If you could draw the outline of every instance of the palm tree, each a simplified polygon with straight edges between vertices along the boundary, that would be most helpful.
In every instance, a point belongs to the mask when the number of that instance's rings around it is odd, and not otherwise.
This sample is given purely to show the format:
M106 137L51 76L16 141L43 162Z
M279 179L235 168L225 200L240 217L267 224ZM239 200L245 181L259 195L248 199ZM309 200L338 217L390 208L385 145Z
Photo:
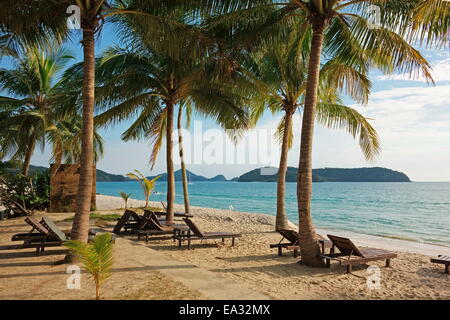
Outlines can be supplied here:
M36 1L27 0L21 1L3 0L0 22L1 30L14 36L18 34L25 37L29 41L39 41L46 38L49 34L56 34L60 40L69 35L66 24L67 16L67 9L74 4L80 11L80 24L82 29L83 63L82 97L83 103L82 150L79 189L77 196L75 215L72 227L71 238L87 242L90 206L93 181L93 146L94 126L93 119L95 99L95 35L101 30L104 23L111 22L120 25L120 16L133 16L135 21L146 28L145 38L153 40L166 48L175 50L178 44L176 40L185 37L187 33L184 26L171 20L169 13L174 10L186 10L198 7L200 3L196 0L149 1L141 0L70 0L52 1L40 0ZM69 254L65 259L68 263L72 258Z
M52 157L50 160L55 164L52 168L51 176L53 176L58 170L63 162L67 164L79 164L81 155L81 145L82 119L77 113L69 113L69 115L66 114L64 118L58 120L51 126L47 129L48 133L47 134L48 140L52 145ZM98 132L96 126L94 129L94 158L95 164L103 156L104 148L104 140Z
M315 239L315 230L311 216L312 174L312 147L314 126L319 98L318 93L320 81L319 73L322 55L340 58L340 62L354 63L367 69L373 66L381 66L383 71L387 73L395 71L404 72L416 76L421 72L427 80L432 81L429 63L406 41L428 38L431 42L442 39L444 35L444 27L449 21L448 4L438 0L429 1L425 0L412 1L408 4L398 1L372 0L350 0L346 1L334 0L292 0L283 2L259 0L251 2L235 0L217 0L219 9L229 13L225 18L220 18L227 27L238 31L237 37L256 30L265 36L275 37L283 31L297 25L290 22L300 18L305 21L300 26L302 33L310 34L308 66L302 121L300 155L297 188L299 219L299 230L302 255L302 262L311 266L324 266L320 254L320 249ZM380 9L380 25L375 28L367 22L371 14L369 5L378 5ZM432 26L435 18L430 18L432 13L438 13L443 20L435 30ZM229 11L239 7L247 7L240 15ZM434 8L425 8L432 3Z
M145 197L145 201L146 201L145 207L149 207L149 198L154 188L156 180L160 178L160 176L158 176L150 180L143 175L139 170L135 170L135 173L128 173L127 176L131 179L136 180L140 183Z
M95 287L95 294L96 300L100 300L100 288L112 274L113 256L114 241L110 233L97 234L91 243L85 243L78 240L71 240L64 243L64 245L72 251L82 262L86 270L92 277Z
M378 29L372 29L368 26L367 19L362 15L358 15L362 10L359 4L365 2L369 3L372 1L349 1L345 2L333 0L313 0L308 2L304 1L292 1L291 5L295 6L298 12L305 16L312 31L311 48L308 65L308 73L305 92L305 100L303 112L300 155L297 186L297 192L299 216L299 230L302 255L302 262L311 266L322 266L323 262L320 256L319 246L315 239L315 232L311 216L312 174L312 152L314 125L317 108L319 83L320 79L319 75L323 48L329 52L335 52L341 50L349 50L349 46L359 46L361 55L366 51L376 51L379 59L386 59L399 69L411 72L415 69L420 69L427 79L431 79L428 62L413 48L396 33L386 28Z
M182 178L183 195L185 210L186 213L190 213L189 195L188 188L188 181L185 161L184 156L184 148L182 130L182 123L183 111L185 110L190 119L190 114L192 109L190 105L185 103L180 103L179 106L177 121L178 141L180 161L181 166Z
M5 139L3 149L13 154L12 159L23 159L22 174L28 175L31 158L38 143L44 146L47 131L55 119L54 110L67 103L70 98L61 87L61 82L57 80L58 74L72 57L64 49L45 50L41 48L24 46L20 52L15 52L12 56L14 63L14 69L0 68L0 84L10 97L0 96L1 127L5 130L2 134L9 134L11 139Z
M277 43L271 43L268 47L253 54L244 64L250 77L258 89L257 98L253 100L255 106L252 119L254 125L266 109L270 109L273 113L284 112L278 128L276 136L281 144L280 164L278 172L276 230L289 228L285 210L285 179L287 168L288 151L292 145L293 130L292 126L293 116L297 108L301 111L303 107L306 82L306 62L308 57L306 49L299 50L299 48L307 48L304 43L308 41L307 35L298 33L295 29L288 35L288 40ZM368 121L354 109L341 104L336 92L342 89L339 85L344 79L352 89L347 93L360 103L367 102L370 89L370 83L366 76L349 66L331 60L322 67L319 95L319 100L316 120L321 124L334 129L344 129L355 137L359 135L360 144L366 158L371 160L379 151L379 143L377 134Z
M127 209L128 205L128 201L131 195L131 193L121 192L119 194L124 201L125 203L125 209Z
M153 150L149 162L154 165L165 135L166 139L167 188L167 213L166 218L169 223L173 222L173 206L175 198L175 192L174 173L172 155L173 143L172 138L174 113L175 105L190 104L199 113L213 118L225 128L242 128L247 126L247 116L246 111L242 106L242 97L235 93L230 84L220 84L212 77L216 72L208 72L197 59L184 54L182 58L174 58L164 54L160 54L142 48L136 51L130 51L118 48L112 48L105 53L99 68L99 79L103 83L99 91L104 98L103 103L108 110L96 117L96 123L103 125L136 116L135 122L123 133L122 137L125 141L144 138L153 139Z

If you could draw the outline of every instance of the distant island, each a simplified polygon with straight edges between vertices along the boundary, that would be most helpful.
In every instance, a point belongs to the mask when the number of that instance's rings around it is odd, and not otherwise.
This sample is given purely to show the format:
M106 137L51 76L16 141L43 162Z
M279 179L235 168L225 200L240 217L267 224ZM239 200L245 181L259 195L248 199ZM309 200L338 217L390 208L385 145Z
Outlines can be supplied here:
M377 167L373 167L371 168L353 168L349 169L339 168L333 168L313 169L313 182L409 182L411 181L408 176L404 173L385 168ZM238 179L239 182L276 182L278 177L278 173L267 175L269 174L261 174L261 172L270 171L266 169L271 169L276 172L278 168L265 168L255 169L242 175ZM289 167L286 174L286 182L297 182L297 168Z
M97 182L113 182L132 181L128 177L121 175L107 173L107 172L98 169L97 168L96 173ZM31 174L43 172L50 169L47 167L30 165L30 170L29 168L30 174ZM15 168L11 169L8 169L7 171L14 174L20 172L20 168Z
M313 182L409 182L411 181L406 174L386 168L378 167L372 167L370 168L329 168L313 169ZM278 177L277 168L271 167L264 167L255 169L229 180L223 175L219 175L209 178L195 174L188 170L187 173L189 182L272 182L276 182ZM124 175L113 174L97 169L96 174L97 182L117 182L132 181ZM286 182L297 182L297 168L293 167L288 167L286 178ZM37 172L41 172L48 169L47 167L30 165L30 173ZM175 172L175 181L181 181L181 169ZM167 181L167 173L162 173L159 181ZM18 169L10 169L10 172L18 172ZM150 179L157 176L149 176Z
M404 173L385 168L376 167L370 168L353 168L349 169L339 168L333 168L313 169L313 181L316 182L410 182L409 177ZM188 180L191 182L213 181L248 182L276 182L278 177L277 168L264 167L249 171L238 177L228 180L222 175L218 175L212 178L207 178L203 176L194 174L187 169ZM293 167L288 167L286 178L286 182L297 182L297 168ZM181 169L175 172L175 181L181 181ZM160 181L167 181L167 174L162 172ZM147 178L153 178L157 176L151 176Z
M209 178L199 175L197 175L186 169L188 181L191 182L215 181L217 182L217 181L221 182L228 181L225 176L221 175L216 175L215 177ZM181 169L178 170L174 172L175 177L175 181L181 181L182 179L182 174ZM167 173L161 173L160 176L161 176L158 181L167 181ZM151 179L152 179L159 175L154 175L156 176L150 176L146 178Z

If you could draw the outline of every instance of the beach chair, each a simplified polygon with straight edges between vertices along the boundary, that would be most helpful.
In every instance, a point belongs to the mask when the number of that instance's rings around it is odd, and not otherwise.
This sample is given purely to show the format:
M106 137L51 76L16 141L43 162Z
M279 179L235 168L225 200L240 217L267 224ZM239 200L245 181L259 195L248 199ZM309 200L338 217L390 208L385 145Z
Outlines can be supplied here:
M292 246L296 246L299 245L299 236L297 232L293 230L287 229L279 229L278 232L282 237L282 239L276 244L270 244L270 248L277 248L278 250L278 256L282 256L282 250ZM294 251L294 256L296 256L298 252ZM289 242L284 242L282 241L286 240Z
M55 223L47 217L43 217L41 221L39 221L33 217L27 217L25 220L32 228L28 233L14 234L11 239L13 241L23 241L21 248L36 248L36 254L38 257L42 251L43 253L46 247L56 247L61 246L66 241L70 240L69 233L65 233L59 229ZM95 236L95 232L93 230L89 230L89 236Z
M138 239L145 235L145 241L148 242L150 236L169 235L167 234L175 235L175 233L183 233L188 232L189 228L185 225L164 225L158 220L154 214L149 217L145 217L142 221L137 228L133 229L133 232L138 235ZM175 242L175 238L173 237L173 238Z
M327 267L330 267L331 260L337 260L342 265L347 265L347 273L351 273L353 265L361 265L371 261L386 260L386 267L390 267L390 260L397 257L397 254L386 250L381 249L367 248L362 249L357 247L350 239L331 235L327 235L332 242L334 247L335 247L341 252L337 253L334 253L334 248L332 249L332 253L327 255L323 254L320 256L326 260Z
M28 233L24 233L14 234L11 239L13 241L24 241L24 245L30 244L35 242L44 240L49 238L50 236L49 232L46 227L41 224L36 218L32 217L27 217L24 221L32 227L32 228Z
M143 221L143 217L147 215L141 216L134 211L130 210L126 210L122 216L123 217L119 218L112 232L119 235L123 227L126 233L128 231L135 228Z
M183 240L187 240L188 244L188 249L190 249L192 240L199 240L218 239L222 239L223 243L227 237L232 239L232 246L236 245L235 244L235 238L241 237L240 233L215 232L203 232L197 227L193 221L188 218L183 218L184 221L189 228L188 232L184 234L183 233L179 233L174 234L174 238L178 239L180 248Z
M282 256L282 249L290 250L294 251L294 257L298 257L300 254L299 234L295 231L290 229L279 229L278 232L282 237L279 243L270 245L270 248L278 248L278 256ZM325 251L327 248L332 249L332 242L328 240L321 239L318 240L321 247L322 254L325 254ZM282 242L286 240L289 242Z
M157 217L157 213L152 211L147 211L146 209L147 218L151 218L154 222L156 224L161 227L170 227L183 226L187 226L184 224L167 224L165 220L166 219L160 219Z
M450 258L450 256L440 255L436 258L432 258L431 261L433 263L442 264L445 266L445 270L444 273L449 274Z
M193 214L187 213L178 212L174 212L174 217L177 218L193 218L194 216ZM159 217L163 216L165 217L167 213L165 212L153 211L154 214Z

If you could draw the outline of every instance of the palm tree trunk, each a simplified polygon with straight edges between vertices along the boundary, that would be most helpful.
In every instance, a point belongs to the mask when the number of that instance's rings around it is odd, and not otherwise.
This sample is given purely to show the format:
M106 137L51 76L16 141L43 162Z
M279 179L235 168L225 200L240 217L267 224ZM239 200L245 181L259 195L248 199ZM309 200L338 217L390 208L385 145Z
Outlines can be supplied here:
M278 173L277 194L277 206L276 223L275 228L276 230L285 229L289 229L288 219L287 218L285 208L285 189L287 166L287 162L289 147L289 135L292 129L292 118L293 114L292 110L286 110L285 122L283 139L282 143L280 161Z
M29 174L29 169L31 161L32 155L33 155L36 143L36 134L37 133L33 132L30 138L30 141L27 149L26 152L23 164L22 173L24 176L28 176Z
M83 101L83 112L82 145L80 163L80 173L78 195L77 193L75 214L71 232L71 240L79 240L86 243L88 239L89 221L89 217L90 213L93 181L93 169L94 159L93 144L94 124L93 117L94 113L95 77L95 41L94 36L95 24L91 23L89 26L83 25L83 38L82 42L84 51L83 74L83 85L82 89ZM66 260L71 258L66 257Z
M190 212L189 198L188 189L188 184L186 168L184 160L183 140L182 131L182 126L181 122L182 118L182 105L180 104L177 123L178 135L179 149L179 153L181 165L182 175L183 194L184 200L185 212L188 213Z
M62 149L61 144L62 143L58 142L56 147L55 148L55 161L52 167L52 169L50 173L50 177L53 178L56 174L61 166L62 162Z
M173 139L172 141L173 126L174 106L172 102L166 101L167 112L167 116L166 137L167 142L166 153L167 179L167 198L166 221L168 223L173 223L174 219L174 212L175 190L175 182L174 171L172 149L173 151Z
M323 17L313 18L313 36L308 71L308 75L301 133L301 141L300 156L297 183L297 191L299 218L299 224L300 246L302 259L302 263L311 266L323 266L323 261L320 257L320 250L319 245L316 239L316 234L311 215L312 177L312 153L314 126L319 81L320 61L324 35L325 23Z

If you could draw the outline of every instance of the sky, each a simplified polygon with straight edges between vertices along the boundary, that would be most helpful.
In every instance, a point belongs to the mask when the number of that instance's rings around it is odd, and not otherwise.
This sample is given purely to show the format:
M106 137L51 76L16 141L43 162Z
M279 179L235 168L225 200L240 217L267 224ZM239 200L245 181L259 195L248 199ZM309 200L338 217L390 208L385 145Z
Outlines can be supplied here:
M316 125L314 138L313 161L313 168L335 167L344 168L369 167L378 166L404 172L414 181L450 181L450 56L449 47L440 49L422 49L422 54L432 63L435 85L427 84L424 79L409 79L406 75L395 74L388 77L374 71L370 76L373 86L369 102L366 106L355 105L350 101L345 102L367 117L378 132L381 142L381 155L374 161L366 161L356 140L346 132L327 129ZM267 113L249 134L252 138L243 138L235 148L219 127L210 120L197 115L193 119L191 126L185 134L185 149L188 159L187 169L194 173L209 177L221 174L228 178L236 177L252 169L264 166L278 166L279 158L279 146L271 137L282 115ZM165 171L165 151L161 151L155 166L151 171L149 164L151 146L149 141L122 142L119 135L131 125L129 121L101 131L105 141L105 155L97 164L97 168L115 174L125 174L135 169L149 175L155 175ZM288 165L297 167L299 159L301 120L300 114L294 116L294 142L288 157ZM108 46L114 44L116 38L111 29L105 28L102 35L98 40L96 49L98 54ZM37 165L48 166L50 147L42 152L37 149L31 163ZM76 41L68 45L79 61L82 57L82 48ZM174 150L176 169L179 169L178 146ZM1 61L2 67L8 62Z

